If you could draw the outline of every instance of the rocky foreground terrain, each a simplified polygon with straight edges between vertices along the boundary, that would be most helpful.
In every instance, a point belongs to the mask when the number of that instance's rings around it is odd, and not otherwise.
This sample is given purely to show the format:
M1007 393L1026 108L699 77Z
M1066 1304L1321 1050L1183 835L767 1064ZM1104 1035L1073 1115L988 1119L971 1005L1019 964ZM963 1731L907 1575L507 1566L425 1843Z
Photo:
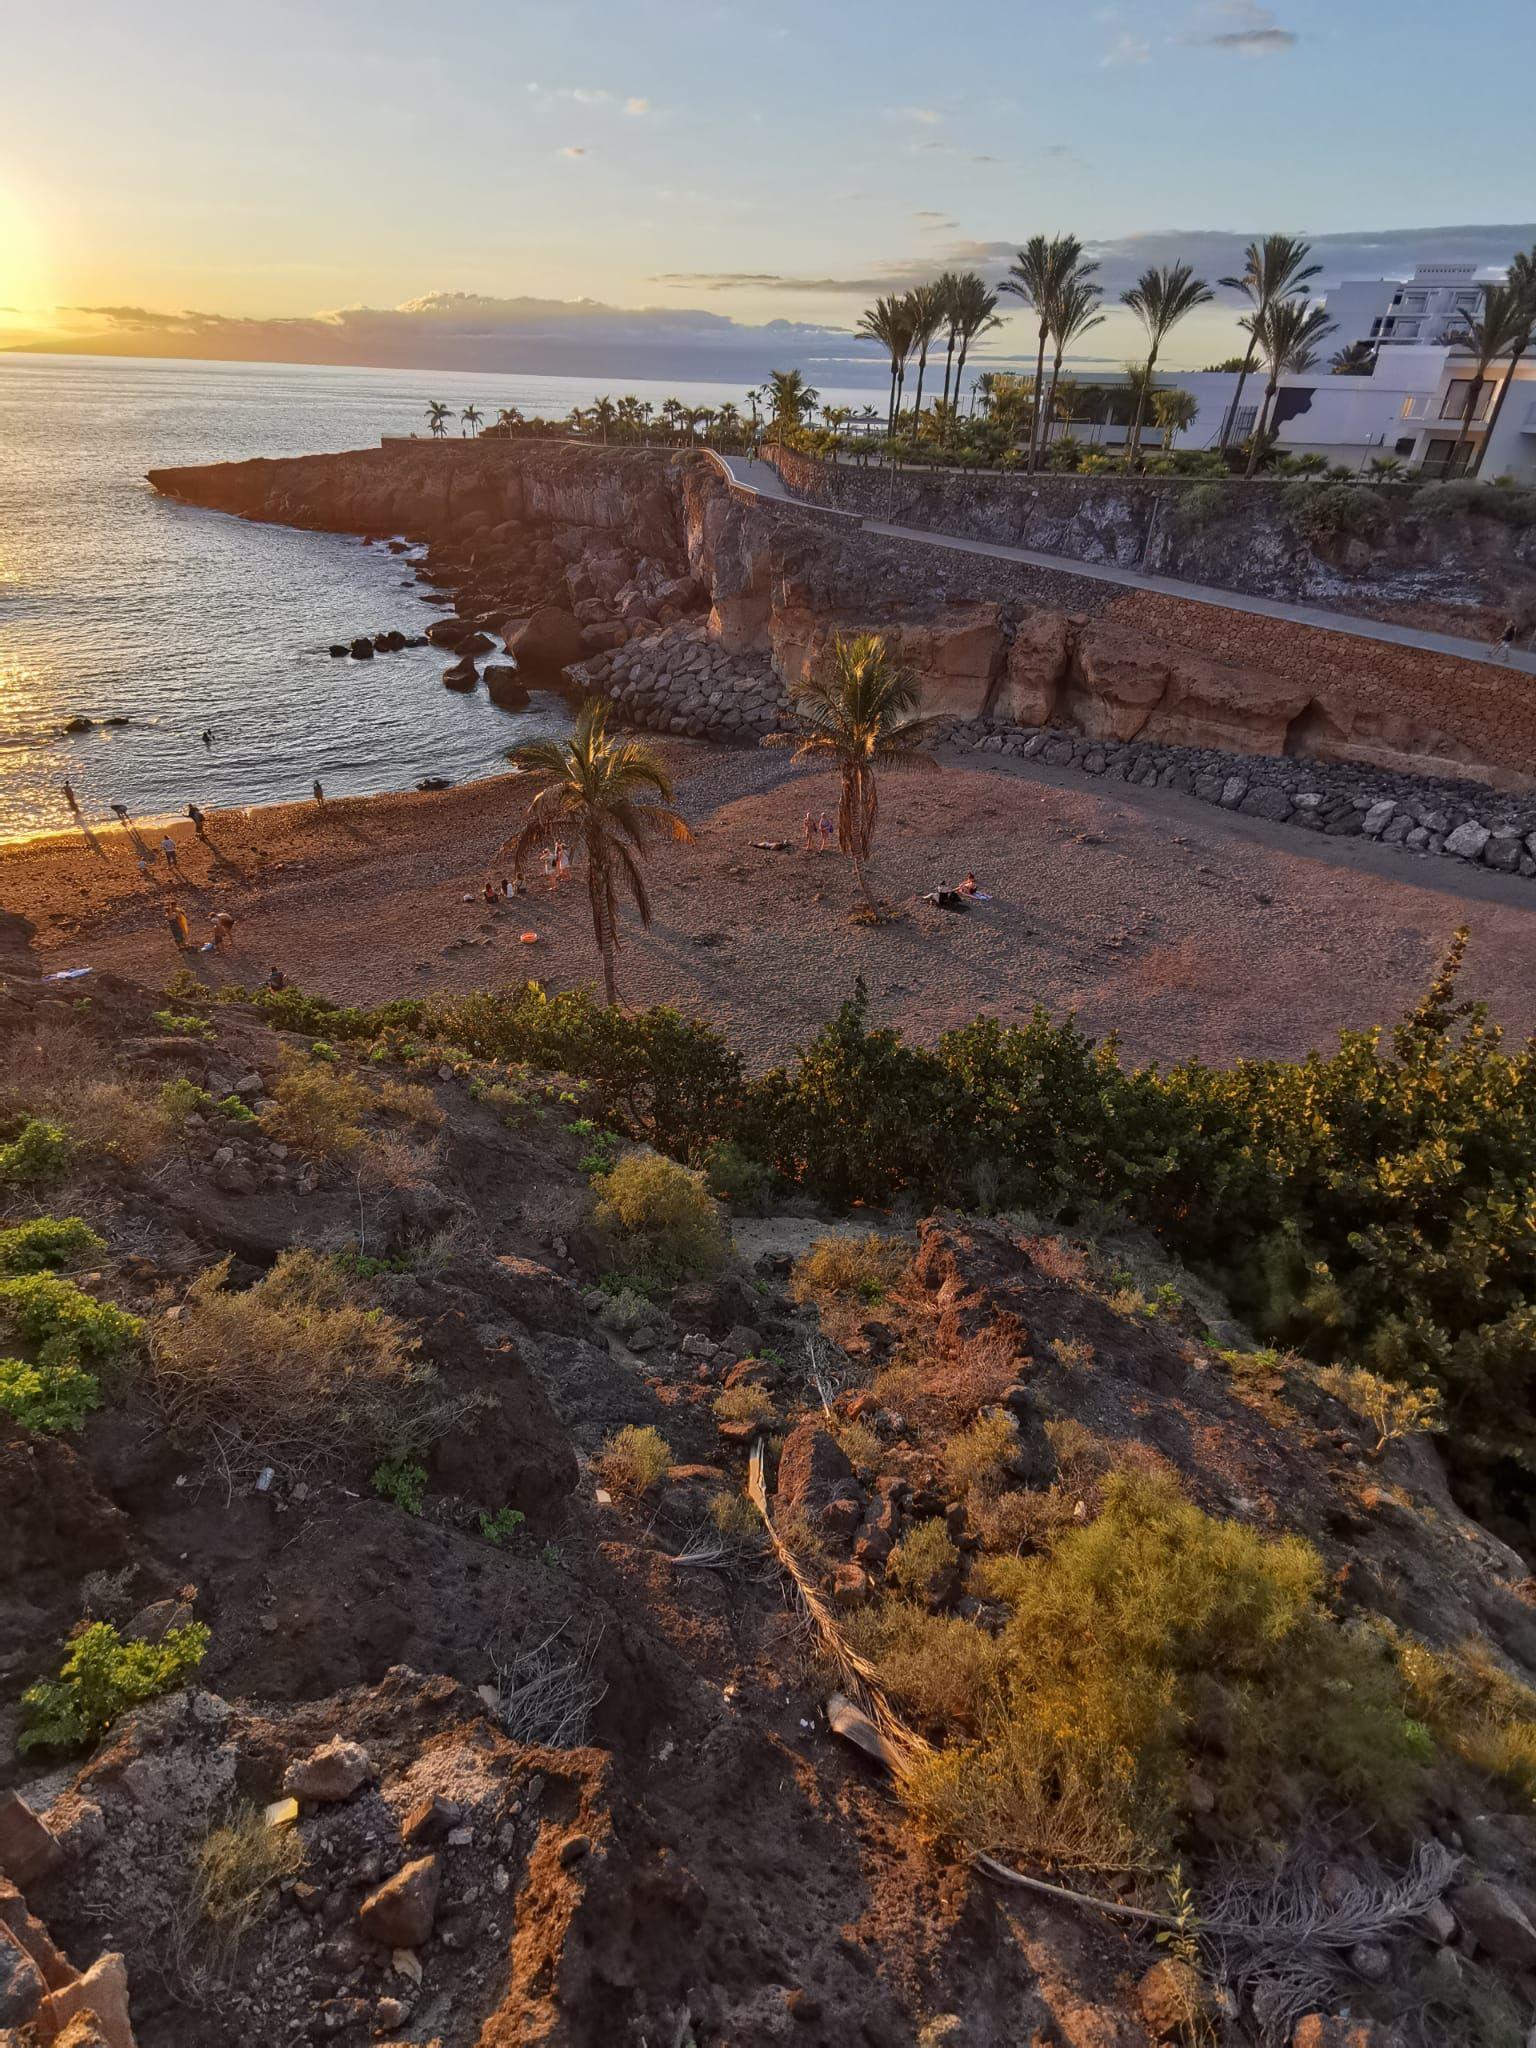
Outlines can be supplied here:
M774 2041L898 2048L1138 2048L1150 2042L1294 2042L1297 2048L1521 2048L1536 2000L1532 1738L1536 1621L1527 1564L1453 1504L1431 1439L1291 1358L1256 1350L1210 1292L1139 1239L1092 1239L1024 1217L826 1215L736 1177L734 1209L592 1117L582 1084L380 1034L372 1045L274 1029L259 1007L160 995L111 978L47 983L13 922L0 993L0 1373L0 1963L0 2038L11 2048L284 2048L301 2041L753 2047ZM1138 1695L1092 1658L1097 1635L1162 1675Z

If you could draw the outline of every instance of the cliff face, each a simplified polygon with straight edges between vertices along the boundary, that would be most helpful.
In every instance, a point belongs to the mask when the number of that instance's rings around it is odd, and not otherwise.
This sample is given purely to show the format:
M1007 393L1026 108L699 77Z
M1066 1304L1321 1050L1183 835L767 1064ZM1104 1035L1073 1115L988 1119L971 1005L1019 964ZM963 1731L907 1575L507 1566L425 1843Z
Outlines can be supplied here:
M768 657L782 683L802 677L835 632L878 631L892 636L921 684L925 708L958 720L998 718L1253 753L1296 755L1525 787L1536 772L1536 706L1503 669L1266 618L873 532L818 505L757 500L733 489L706 456L556 443L418 441L341 454L152 472L155 488L184 501L257 519L372 535L405 534L431 543L431 580L454 587L460 612L486 624L549 602L573 611L589 650L621 665L622 648L707 607L709 636L729 657ZM1040 480L1029 543L1114 560L1175 524L1158 485L1105 488L1061 478ZM1280 540L1281 502L1272 492L1253 501L1249 570L1262 580L1296 552ZM922 484L945 498L925 507L935 520L978 518L988 480L956 478ZM1470 523L1502 534L1508 567L1519 568L1529 539L1485 519ZM869 507L901 520L911 505ZM981 492L967 514L961 494Z

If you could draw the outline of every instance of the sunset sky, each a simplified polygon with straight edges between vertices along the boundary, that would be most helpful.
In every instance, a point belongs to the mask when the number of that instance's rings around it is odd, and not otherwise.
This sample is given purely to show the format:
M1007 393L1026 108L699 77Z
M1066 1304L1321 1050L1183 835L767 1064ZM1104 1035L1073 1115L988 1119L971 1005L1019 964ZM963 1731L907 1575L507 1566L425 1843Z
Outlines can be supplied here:
M410 5L397 0L269 0L244 8L186 0L60 0L10 10L6 34L7 109L0 141L0 346L548 370L613 354L655 374L761 354L832 353L873 293L960 264L1000 277L1012 247L1032 232L1073 229L1102 249L1105 283L1116 292L1144 262L1186 253L1209 273L1230 267L1244 239L1273 227L1313 233L1332 275L1372 275L1440 255L1496 262L1536 240L1536 151L1530 145L1536 14L1530 0L1487 0L1470 19L1412 0L1126 0L1074 9L971 0L941 10L898 0L783 1L771 9L696 0ZM1194 366L1234 345L1231 297L1179 330L1169 366ZM1134 350L1135 325L1120 313L1092 341L1110 364ZM1026 343L1018 316L990 346L1008 356Z

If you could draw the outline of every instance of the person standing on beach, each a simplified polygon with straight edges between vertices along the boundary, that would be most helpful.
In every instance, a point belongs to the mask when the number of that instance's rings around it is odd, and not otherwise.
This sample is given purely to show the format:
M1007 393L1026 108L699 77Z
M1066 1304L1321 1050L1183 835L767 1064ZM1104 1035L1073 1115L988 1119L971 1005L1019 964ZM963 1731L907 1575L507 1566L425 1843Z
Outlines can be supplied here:
M812 813L808 810L804 815L803 824L803 850L807 852L815 852L817 844L817 830L816 821Z
M167 903L165 911L167 924L173 939L179 951L186 952L189 941L189 932L188 921L184 912L173 898Z
M212 914L210 921L211 936L215 950L221 952L227 950L231 942L235 922L231 914L225 909L221 909Z
M1488 660L1493 663L1508 664L1513 653L1518 632L1517 620L1511 618L1506 623L1501 634L1489 653Z
M195 831L200 837L205 835L205 815L196 803L189 803L187 807L189 819L193 822Z
M824 810L820 817L818 827L821 851L825 852L831 848L834 834L832 822L828 814Z
M169 872L174 875L180 873L176 847L174 841L166 834L161 839L160 846Z
M312 792L314 800L318 805L324 802L324 791L320 781L317 777L312 784Z
M571 863L568 848L564 842L557 842L555 852L555 880L557 884L569 878L571 871Z
M76 795L70 782L66 779L62 786L63 795L71 813L78 818L80 808Z

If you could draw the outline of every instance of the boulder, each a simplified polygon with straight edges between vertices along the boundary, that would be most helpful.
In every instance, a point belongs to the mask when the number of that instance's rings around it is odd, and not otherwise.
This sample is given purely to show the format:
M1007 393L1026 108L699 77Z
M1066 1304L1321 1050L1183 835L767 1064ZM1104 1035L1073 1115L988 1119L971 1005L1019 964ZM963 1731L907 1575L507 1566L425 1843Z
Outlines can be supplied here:
M466 634L458 643L454 651L464 658L471 658L492 651L495 643L490 636L483 631L473 630Z
M1028 611L1018 626L992 712L1019 725L1045 726L1055 721L1062 686L1067 678L1070 654L1069 624L1065 614L1044 609Z
M456 616L433 621L428 627L425 636L429 644L457 651L461 642L468 638L472 630L465 621Z
M469 692L475 689L478 679L478 673L474 660L466 656L444 670L442 679L445 687L458 692Z
M52 1873L63 1860L63 1851L49 1828L16 1792L0 1793L0 1872L23 1890Z
M1080 635L1065 701L1069 716L1089 737L1125 741L1139 737L1167 745L1188 745L1238 753L1283 755L1292 724L1311 703L1311 690L1259 669L1230 667L1108 622L1090 624Z
M129 2005L128 1982L124 1957L115 1951L102 1956L68 1986L51 1992L50 2008L53 2025L62 2029L65 2023L89 2015L94 2019L98 2033L109 2048L135 2048Z
M488 664L482 673L490 700L500 708L511 710L524 708L529 703L529 694L516 667L510 664Z
M507 639L507 650L520 669L546 674L558 671L579 661L583 652L582 629L571 613L557 606L543 606Z
M1445 839L1444 850L1446 854L1469 860L1478 860L1482 854L1490 836L1489 829L1474 820L1469 820L1448 834Z
M1448 1903L1464 1932L1474 1939L1480 1949L1499 1963L1525 1970L1536 1969L1536 1927L1523 1902L1505 1888L1485 1881L1475 1881L1455 1887L1448 1895Z
M350 1798L372 1775L372 1765L368 1753L361 1745L338 1736L288 1766L281 1786L285 1794L319 1803L337 1803Z
M1298 2021L1291 2038L1293 2048L1393 2048L1399 2037L1373 2020L1311 2014Z
M329 648L329 653L332 658L338 658L347 656L349 652L348 645L341 643L332 643Z
M776 1513L814 1519L835 1498L851 1497L858 1490L854 1467L833 1436L808 1418L797 1425L787 1439L780 1459L776 1485Z
M6 1928L0 1925L0 2026L20 2027L31 2019L42 2003L45 1988L41 1974L33 1960Z
M353 657L362 660L371 660L374 655L374 647L371 639L366 637L357 637L350 644L350 652Z
M440 1858L428 1854L405 1864L402 1869L371 1892L359 1908L358 1923L363 1934L391 1949L418 1947L429 1938L435 1919L441 1884Z
M1154 1963L1138 1982L1135 1995L1137 2012L1154 2040L1176 2042L1195 2038L1199 2029L1210 2024L1210 2005L1198 1973L1190 1964L1172 1956Z

